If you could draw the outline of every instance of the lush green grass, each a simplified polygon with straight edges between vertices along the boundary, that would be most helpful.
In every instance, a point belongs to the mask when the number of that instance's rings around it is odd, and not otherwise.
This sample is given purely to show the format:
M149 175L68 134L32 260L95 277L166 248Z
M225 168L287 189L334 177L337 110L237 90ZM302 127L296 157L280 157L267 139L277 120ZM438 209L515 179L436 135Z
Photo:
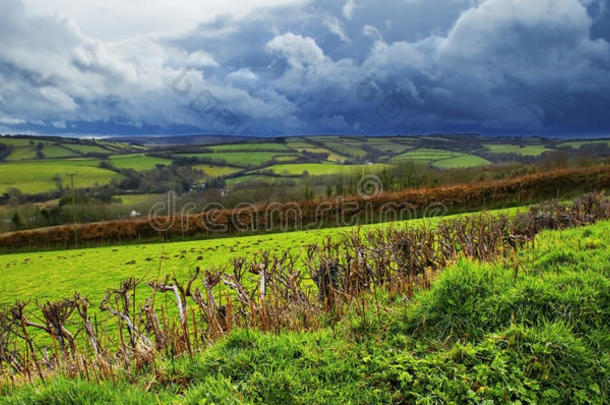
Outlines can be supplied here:
M78 156L78 154L61 146L53 145L46 145L42 151L46 158L57 158L70 157L74 157Z
M524 146L509 144L483 144L484 147L493 153L514 153L523 156L540 156L542 153L552 151L552 149L548 149L543 145L524 145Z
M451 158L438 160L433 163L433 166L440 168L459 168L474 167L490 165L492 163L485 159L475 155L465 154L462 156L453 157Z
M37 150L35 146L27 146L23 147L15 148L12 153L8 156L6 160L9 161L32 160L36 159L37 154Z
M437 160L453 158L458 156L458 154L454 152L447 150L442 149L422 148L413 149L396 156L393 160L397 161L404 160L413 160L425 162L432 162Z
M137 244L72 250L9 254L0 255L0 268L3 272L0 278L0 303L13 301L16 297L23 299L43 299L60 298L77 290L83 294L95 299L101 299L105 289L114 287L123 279L132 276L155 275L157 270L160 257L165 256L162 262L161 272L183 276L197 266L207 267L225 265L234 257L250 256L262 250L277 252L293 248L299 251L309 244L322 241L329 236L337 238L355 227L304 230L300 231L182 242ZM363 229L388 226L388 224L363 225ZM512 208L500 212L511 213L518 209ZM423 220L414 220L409 223L415 224ZM433 223L438 219L426 219ZM47 282L41 283L43 277Z
M574 141L564 142L557 145L557 147L569 147L574 149L578 149L579 148L583 145L587 145L606 144L609 148L610 146L610 140L588 140L586 141Z
M146 202L151 201L165 201L167 195L163 194L131 194L127 195L121 195L115 196L121 199L121 204L128 206L132 206Z
M411 403L426 404L449 403L486 403L605 404L610 393L610 248L607 236L610 231L610 220L596 225L559 232L545 232L537 236L536 249L526 248L518 254L520 266L516 274L512 263L478 264L462 260L438 275L430 290L417 292L413 297L379 292L365 301L366 311L356 311L356 303L349 308L343 320L336 327L310 332L284 332L277 334L237 330L192 359L185 357L162 362L155 375L144 372L129 385L119 378L118 384L59 379L18 389L2 399L6 404L89 403L232 403L260 403L275 404L298 403Z
M269 161L277 156L286 156L286 154L281 154L277 152L262 152L252 151L250 152L229 152L207 153L196 153L192 154L190 153L178 155L176 156L199 157L209 159L220 162L223 161L230 165L242 166L249 165L260 165Z
M80 153L82 154L93 153L109 154L111 151L97 145L70 144L66 144L65 146L70 149Z
M426 148L416 148L398 155L393 158L392 161L406 161L410 160L422 163L428 163L440 168L451 168L474 167L487 165L491 163L487 160L475 155L442 149Z
M301 175L305 172L312 176L338 174L339 173L346 173L356 171L361 171L366 170L367 172L378 171L388 167L388 165L381 164L363 165L345 165L317 163L312 164L308 163L306 164L286 164L270 166L264 170L272 170L274 173L282 175Z
M235 167L228 166L224 166L205 164L197 165L193 167L203 171L206 177L212 178L216 177L220 177L235 173L244 169Z
M13 163L0 164L0 193L11 187L15 187L26 193L38 193L50 191L56 189L56 185L52 178L57 174L61 175L64 180L64 185L68 183L67 173L76 173L75 182L75 187L88 187L97 184L108 184L112 178L118 176L115 172L97 167L100 161L96 159L65 159L63 160L48 160Z
M406 150L409 146L399 140L394 140L386 138L368 138L365 144L372 148L385 153L390 153L394 154L397 153L401 153Z
M305 138L288 138L287 143L288 147L292 149L300 152L321 153L328 155L327 160L331 162L338 162L343 163L347 158L347 157L334 152L322 147L307 142Z
M1 143L15 147L20 147L35 146L38 141L34 139L34 145L30 144L31 139L23 138L6 137L2 136L4 137L0 137L0 143Z
M148 170L154 169L158 165L171 165L172 160L148 156L144 154L125 154L123 155L114 155L110 157L110 161L113 166L121 169Z
M265 150L283 152L289 151L285 144L279 143L271 143L273 142L266 143L260 142L262 143L246 143L236 144L216 145L208 147L210 149L216 152L223 152L225 151L232 152Z
M297 155L288 155L284 156L278 156L274 157L274 160L278 162L290 162L295 160L299 158L298 157Z
M362 143L356 140L334 137L330 138L320 137L315 139L322 142L326 147L332 150L342 154L354 157L362 157L366 156L366 151L361 148Z

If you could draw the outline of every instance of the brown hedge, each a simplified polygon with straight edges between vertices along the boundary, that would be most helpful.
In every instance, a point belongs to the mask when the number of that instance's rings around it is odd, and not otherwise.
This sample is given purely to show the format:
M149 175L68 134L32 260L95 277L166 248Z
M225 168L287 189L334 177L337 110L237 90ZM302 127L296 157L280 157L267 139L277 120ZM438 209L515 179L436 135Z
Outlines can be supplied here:
M413 189L397 192L382 193L369 197L355 196L343 198L266 205L237 209L212 210L189 216L157 217L158 222L168 224L162 230L156 229L147 218L143 218L82 224L78 226L78 240L80 245L99 243L113 243L136 239L169 238L218 234L232 234L245 231L254 232L264 230L293 229L299 227L310 229L320 226L344 224L339 218L343 216L360 219L368 214L374 220L382 219L386 209L422 214L425 209L435 204L442 204L450 210L477 208L503 203L524 202L561 196L573 191L581 192L607 189L610 185L610 169L607 165L589 168L564 169L528 175L505 180L499 180L432 188ZM72 246L74 242L74 227L69 225L8 233L0 235L0 247L7 249L65 246Z

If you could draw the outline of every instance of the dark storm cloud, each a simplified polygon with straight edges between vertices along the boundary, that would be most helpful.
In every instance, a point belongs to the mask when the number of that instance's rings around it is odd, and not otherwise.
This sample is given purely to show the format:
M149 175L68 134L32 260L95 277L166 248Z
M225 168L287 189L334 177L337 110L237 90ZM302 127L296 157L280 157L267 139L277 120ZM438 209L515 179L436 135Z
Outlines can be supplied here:
M391 133L445 131L559 135L600 134L610 132L609 96L610 78L609 15L604 0L507 0L313 1L301 5L259 9L243 20L222 15L181 36L146 36L116 43L106 43L88 38L71 22L48 17L28 18L21 4L13 0L0 0L5 11L0 18L0 125L14 129L58 132L57 120L65 122L66 132L170 133L175 132L219 132L217 114L224 111L231 119L227 131L257 134L338 133ZM210 111L202 111L202 93L218 107Z

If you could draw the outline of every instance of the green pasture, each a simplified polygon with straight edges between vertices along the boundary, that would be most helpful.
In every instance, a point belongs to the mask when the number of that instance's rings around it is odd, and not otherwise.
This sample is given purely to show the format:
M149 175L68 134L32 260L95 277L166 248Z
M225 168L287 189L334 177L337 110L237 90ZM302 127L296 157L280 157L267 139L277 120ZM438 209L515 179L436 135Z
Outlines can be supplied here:
M426 148L416 148L398 155L391 160L395 162L404 161L415 161L421 163L428 163L440 168L457 168L483 166L492 163L476 155L442 149Z
M484 166L492 164L491 162L481 157L474 155L467 154L463 154L463 155L446 159L437 160L432 165L439 168L447 169L454 168L464 168L473 167Z
M287 249L294 249L295 253L302 252L308 244L319 242L327 237L338 238L347 232L354 231L355 227L304 230L298 231L182 242L137 244L82 249L5 254L0 255L0 267L2 274L0 281L0 303L12 301L16 299L56 299L71 294L76 290L96 301L102 298L105 289L117 286L120 281L131 276L154 278L159 270L161 274L174 274L184 277L197 266L204 268L226 265L235 257L251 257L262 250L279 253ZM363 231L391 225L399 226L407 223L405 220L400 222L365 225L361 227ZM436 223L439 218L411 220L408 224L416 224L422 221ZM517 212L519 207L490 212L510 214Z
M257 166L267 162L278 156L285 156L289 154L283 154L276 152L268 152L253 151L249 152L229 152L207 153L189 153L177 155L175 156L181 156L201 158L210 159L219 163L223 162L230 165L242 166L253 165Z
M45 160L37 161L0 164L0 193L5 191L9 188L17 188L26 193L38 193L50 191L56 189L56 184L52 178L58 173L64 179L64 185L69 183L67 173L75 173L75 187L89 187L98 184L105 184L109 183L111 179L118 176L115 172L97 167L100 161L96 159L64 159L62 160Z
M350 173L356 171L366 171L368 172L379 171L390 166L383 164L359 165L342 165L327 163L315 163L309 164L289 164L275 165L267 168L264 170L271 170L275 173L281 175L301 175L306 172L310 175L314 176L325 175L329 175L343 173Z
M199 169L203 171L206 177L212 178L225 176L244 170L241 168L234 167L228 166L223 166L207 164L201 164L193 166L194 168Z
M165 194L128 194L124 195L120 195L114 196L120 198L122 204L126 206L132 206L147 202L157 201L161 200L166 199Z
M606 404L610 393L609 293L610 249L606 236L610 230L610 220L592 226L540 233L534 246L529 245L519 250L516 256L487 263L462 260L435 274L431 287L407 295L378 290L350 303L337 317L339 322L303 331L264 331L236 329L195 355L160 359L155 369L142 371L101 383L93 379L50 378L45 382L7 387L0 398L2 404L52 404L71 403L163 404L252 403L279 404L401 403L410 404Z
M523 156L529 156L533 157L540 156L542 153L552 151L552 149L548 149L543 145L527 145L501 144L483 144L483 146L491 152L500 154L507 153L512 153L517 154Z
M164 165L166 166L171 165L172 161L168 159L159 158L157 157L147 156L144 154L124 154L122 155L114 155L110 157L110 163L115 167L121 169L133 169L138 171L154 169L157 165Z
M574 141L564 142L557 145L557 147L568 147L573 149L577 149L584 145L602 145L604 144L610 147L610 140L586 140L584 141Z
M260 143L247 143L233 144L215 145L207 147L215 152L231 152L254 151L260 150L265 151L271 151L284 152L289 151L286 145L281 143L275 143L271 142L267 143L262 142Z

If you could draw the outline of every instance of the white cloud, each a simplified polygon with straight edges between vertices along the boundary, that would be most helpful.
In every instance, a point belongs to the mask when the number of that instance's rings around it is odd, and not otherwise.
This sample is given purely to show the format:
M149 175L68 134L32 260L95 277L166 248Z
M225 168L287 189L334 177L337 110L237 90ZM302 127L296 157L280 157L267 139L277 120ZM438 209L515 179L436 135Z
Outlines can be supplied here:
M351 20L353 16L354 8L355 10L356 6L355 0L347 0L342 9L343 14L346 19Z
M37 121L42 125L64 124L71 129L77 121L111 121L134 127L188 125L210 131L210 119L191 109L191 102L203 91L209 91L222 109L228 109L246 123L253 132L270 133L332 131L393 131L392 124L381 119L375 110L387 94L399 93L409 114L416 115L430 128L464 130L504 128L545 128L551 125L570 125L581 117L586 125L610 126L610 120L601 110L606 103L610 80L610 48L605 39L591 39L592 20L581 0L495 0L450 2L461 11L450 25L441 28L431 22L414 38L402 18L414 9L426 16L436 14L437 3L417 1L345 2L343 6L316 0L294 6L260 9L247 17L219 17L182 34L146 33L153 30L177 32L180 25L132 27L121 33L121 40L109 41L80 28L91 16L84 5L61 0L55 4L23 7L18 0L1 0L5 6L0 17L0 124L23 125ZM377 98L372 101L357 97L358 86L373 72ZM170 21L174 17L166 2L154 0L141 18L154 21L153 15L166 12ZM104 4L94 1L91 9L110 17L121 9L114 0ZM195 15L184 19L183 29L204 21L190 4L185 8ZM125 16L116 20L120 27L130 17L140 0L125 6ZM577 95L575 107L562 101L566 94ZM50 8L65 7L63 16L48 15ZM578 114L561 113L573 108Z

